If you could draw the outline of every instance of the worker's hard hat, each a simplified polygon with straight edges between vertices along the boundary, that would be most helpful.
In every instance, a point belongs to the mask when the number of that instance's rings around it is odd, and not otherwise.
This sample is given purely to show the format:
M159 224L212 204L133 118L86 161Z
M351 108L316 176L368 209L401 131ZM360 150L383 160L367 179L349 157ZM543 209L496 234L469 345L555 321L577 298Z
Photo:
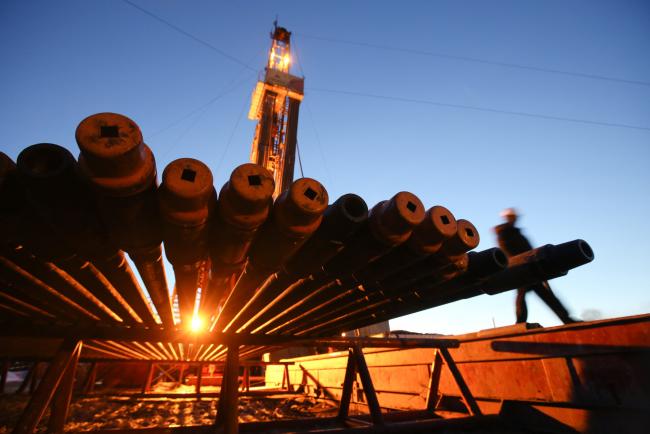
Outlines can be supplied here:
M515 218L515 220L518 216L518 215L517 211L513 208L507 208L502 211L501 210L500 216L503 218Z

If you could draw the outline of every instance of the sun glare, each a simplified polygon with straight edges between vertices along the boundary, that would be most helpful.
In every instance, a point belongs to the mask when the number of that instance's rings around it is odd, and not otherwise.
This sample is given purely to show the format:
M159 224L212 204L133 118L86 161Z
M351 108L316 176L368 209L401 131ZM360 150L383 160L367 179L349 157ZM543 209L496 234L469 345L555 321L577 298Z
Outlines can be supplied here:
M190 326L190 330L195 333L197 333L203 331L204 327L204 323L203 319L199 316L198 315L194 315L191 321Z

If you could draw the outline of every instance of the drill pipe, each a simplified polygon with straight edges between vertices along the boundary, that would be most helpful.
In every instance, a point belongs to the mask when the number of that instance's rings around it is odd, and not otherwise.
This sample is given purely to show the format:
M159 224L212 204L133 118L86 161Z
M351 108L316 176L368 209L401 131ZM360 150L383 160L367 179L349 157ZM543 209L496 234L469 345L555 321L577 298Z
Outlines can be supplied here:
M400 294L409 290L415 285L426 281L430 284L447 280L463 271L467 266L468 260L466 252L476 247L479 242L479 234L475 227L467 220L459 219L457 223L456 233L445 240L436 252L416 262L410 266L377 282L368 281L364 284L345 291L341 289L335 293L344 282L338 281L332 287L333 301L342 306L333 311L320 303L312 303L312 310L303 310L302 314L289 320L283 327L276 327L268 332L290 331L296 331L296 325L287 331L287 326L291 324L298 324L301 330L305 329L304 325L297 322L304 317L308 317L314 325L309 331L322 327L316 323L326 318L333 324L335 316L344 314L346 318L354 319L365 316L374 316L377 309L389 303L392 297L397 299ZM358 309L352 313L344 313L349 309L354 309L355 305ZM322 309L320 315L316 313ZM321 302L326 303L326 299Z
M273 329L275 323L287 316L296 308L308 310L336 295L338 287L337 278L348 275L361 268L368 262L374 260L408 239L414 227L422 222L426 213L421 202L414 194L407 192L399 192L389 200L380 202L371 209L368 220L347 240L343 249L323 266L321 270L307 279L299 280L288 288L286 294L256 321L261 324L255 331L266 332Z
M225 328L256 290L270 275L278 270L287 259L293 255L316 230L320 224L328 203L328 195L326 190L319 182L309 178L302 178L293 182L289 189L282 193L276 201L273 207L270 219L261 230L250 250L249 261L227 300L215 323L217 330Z
M4 153L0 151L0 242L5 243L15 236L18 231L18 225L22 199L21 191L21 187L18 182L17 171L15 163Z
M122 307L124 303L114 300L114 288L107 288L100 283L106 278L110 284L119 288L121 294L129 305L137 312L136 318L151 323L156 323L141 290L122 254L112 242L108 234L99 220L90 192L80 178L76 161L68 150L58 145L42 143L25 148L19 155L17 163L18 170L32 200L32 204L68 243L85 258L90 259L103 276L93 278L94 272L87 274L86 282L96 295L127 322L133 322L130 310ZM74 273L76 277L80 274Z
M362 302L372 295L364 286L381 280L406 268L418 260L441 249L445 241L457 233L456 219L447 209L441 206L434 206L427 211L424 220L414 228L412 234L406 242L394 248L382 256L349 275L336 280L331 285L331 289L327 292L329 297L319 298L318 303L307 303L312 309L303 309L300 315L293 317L283 324L278 330L286 329L288 325L302 324L307 317L310 323L318 321L319 315L332 316L345 309L350 304Z
M469 255L465 254L440 269L438 273L421 280L415 291L411 287L387 288L377 293L367 299L363 299L354 306L348 308L337 315L328 315L316 323L302 325L294 332L299 335L323 336L369 325L403 315L392 314L395 306L404 307L408 310L412 308L414 312L419 299L419 288L432 286L450 280L463 273L468 269Z
M543 281L566 275L569 270L591 262L594 258L594 254L589 244L585 240L579 239L555 245L549 244L509 258L509 268L490 277L484 282L475 284L484 293L492 295L512 289L522 287Z
M340 294L338 298L328 304L338 306L334 308L323 305L317 306L309 312L305 312L295 319L288 321L286 325L272 330L271 332L286 334L309 331L322 328L327 324L333 324L343 319L357 317L374 313L383 307L389 306L395 299L399 301L402 296L409 291L405 288L382 288L360 285ZM464 271L467 267L468 260L466 255L462 255L452 262L440 267L434 272L420 281L425 282L434 281L438 282L444 281Z
M8 282L14 282L19 283L13 287L20 292L23 298L30 300L37 299L47 312L56 313L57 318L61 318L68 321L81 323L98 321L100 319L69 298L61 294L49 285L16 264L5 256L0 256L0 278Z
M436 252L418 261L402 271L394 274L382 280L380 283L382 287L393 288L406 287L426 277L431 275L432 271L437 274L441 268L451 263L462 256L467 252L477 247L480 240L479 233L472 223L464 219L458 219L456 233L451 237L444 241L440 249Z
M273 302L285 288L295 281L317 271L325 263L339 252L343 247L344 241L367 219L368 209L364 199L354 194L345 194L328 207L323 216L323 220L317 230L301 248L286 262L280 270L272 275L241 310L232 321L229 328L237 331L247 319L248 323L243 325L244 330L256 319L258 314Z
M227 297L240 273L243 270L250 246L258 230L267 219L273 202L272 196L275 186L272 174L261 165L247 163L236 167L220 191L215 218L211 220L209 249L211 261L211 268L209 284L201 298L201 312L203 317L209 318L216 314L219 302Z
M34 206L33 201L27 200L27 193L20 178L17 168L9 158L4 156L3 172L5 173L2 189L2 228L6 230L2 234L3 242L6 248L15 253L15 247L24 244L39 258L48 262L48 266L54 268L58 274L65 273L79 284L77 290L82 286L89 288L94 292L102 294L107 305L123 319L130 321L130 308L125 307L126 303L100 273L96 273L92 266L87 261L81 260L76 256L74 250L52 225L49 221L44 218L42 209ZM49 286L54 286L48 279L49 272L41 273L33 267L39 262L30 259L19 263L26 273L35 274ZM92 303L92 297L86 297L87 293L80 293L72 288L68 288L73 290L76 295ZM48 165L48 158L41 167L44 171ZM80 302L77 297L75 301Z
M127 252L135 264L163 323L167 327L173 327L174 322L162 258L161 242L162 238L156 194L156 169L154 156L148 146L144 143L140 129L132 120L124 116L112 113L99 113L86 118L77 127L75 137L80 150L79 167L94 188L101 213L110 231L116 238L121 248Z
M163 220L163 232L166 256L173 266L181 320L182 325L190 324L193 316L199 279L199 271L202 265L208 258L207 235L209 218L216 201L216 192L213 185L213 179L210 169L200 161L189 158L181 158L171 162L164 170L161 184L158 190L159 203Z
M565 275L572 269L592 261L594 257L591 247L583 240L576 240L556 245L546 245L509 258L507 268L500 270L489 262L504 264L504 255L492 249L480 253L483 257L474 256L469 258L474 259L468 272L427 288L421 288L417 291L420 296L421 310L484 294L492 295ZM412 312L393 304L390 311L385 311L375 315L372 319L368 319L364 322L360 322L349 328L359 327L401 315ZM487 256L493 251L494 259Z

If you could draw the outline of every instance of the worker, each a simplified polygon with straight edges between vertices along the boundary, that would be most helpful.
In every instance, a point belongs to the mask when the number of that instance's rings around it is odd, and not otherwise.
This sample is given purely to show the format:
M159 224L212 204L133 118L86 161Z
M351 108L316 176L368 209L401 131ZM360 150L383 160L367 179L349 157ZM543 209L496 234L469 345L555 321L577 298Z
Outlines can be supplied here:
M565 324L573 323L577 321L570 317L567 310L553 293L547 281L539 281L541 282L517 289L516 308L516 323L525 323L527 319L528 313L525 298L527 292L534 291ZM532 249L531 244L521 232L521 230L515 226L518 216L515 208L508 208L501 212L501 216L507 221L495 227L494 229L496 233L499 246L509 257L523 253Z

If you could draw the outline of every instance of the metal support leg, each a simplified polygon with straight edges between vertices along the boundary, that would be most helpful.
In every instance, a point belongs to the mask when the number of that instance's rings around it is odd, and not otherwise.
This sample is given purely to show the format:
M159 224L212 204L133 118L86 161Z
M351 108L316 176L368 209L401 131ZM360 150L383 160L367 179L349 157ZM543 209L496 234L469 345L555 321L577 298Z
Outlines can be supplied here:
M426 404L426 410L430 411L434 411L437 405L439 397L439 393L438 393L443 361L442 360L439 350L435 350L434 360L431 367L431 371L429 384L427 393Z
M374 425L383 425L384 423L383 418L378 400L365 358L362 349L358 346L354 346L353 353L355 358L355 362L361 381L363 389L369 409L372 421Z
M239 347L236 343L228 346L220 396L216 422L216 426L226 434L238 434L238 403L239 353Z
M1 372L0 373L0 394L3 394L4 392L7 379L9 366L10 362L6 359L2 361L2 365L0 368Z
M246 392L250 392L250 367L245 365L244 370L244 374L243 385L242 389Z
M155 365L152 361L148 365L147 375L144 383L142 387L141 393L144 394L151 390L151 385L154 373Z
M36 388L38 382L42 364L38 362L37 361L34 365L32 375L30 379L29 386L29 394L33 394L35 392Z
M48 423L47 434L63 434L65 423L69 412L69 408L72 396L76 374L77 367L82 345L79 344L68 365L52 400L50 417Z
M68 366L80 347L81 343L75 340L65 340L53 358L43 378L22 414L12 433L13 434L32 434L37 426L51 401L54 394L61 381Z
M199 363L197 367L196 382L196 384L195 391L197 395L200 395L201 391L202 378L203 374L203 364Z
M97 363L93 361L92 363L87 376L85 380L82 392L85 395L92 393L94 390L94 386L96 381Z
M439 350L453 377L460 390L463 401L471 416L478 416L482 415L480 409L463 378L447 348L440 348Z
M288 392L292 392L292 385L291 383L289 369L287 364L284 365L284 370L283 385L284 387L284 377L286 377L286 388Z
M37 362L35 362L29 369L27 374L23 380L21 384L15 393L17 394L21 394L22 393L26 390L28 385L31 384L32 378L35 374L35 373Z
M186 369L186 365L185 364L181 364L179 370L179 374L177 386L179 386L183 385L184 375Z
M349 350L347 363L341 398L337 419L341 422L346 420L348 416L353 387L356 376L356 362L352 350Z

